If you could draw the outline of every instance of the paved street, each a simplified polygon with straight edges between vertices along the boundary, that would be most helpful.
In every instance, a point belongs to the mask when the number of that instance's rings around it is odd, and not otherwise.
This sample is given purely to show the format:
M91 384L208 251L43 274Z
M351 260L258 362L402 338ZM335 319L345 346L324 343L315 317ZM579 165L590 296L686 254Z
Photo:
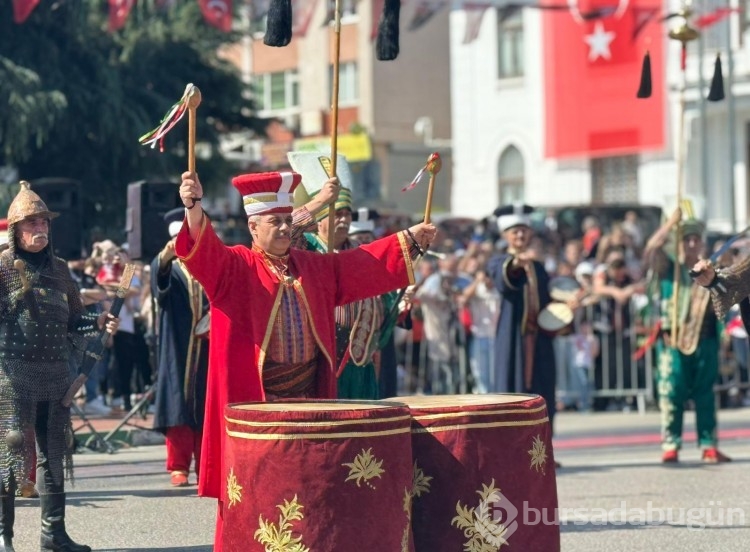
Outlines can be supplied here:
M718 466L703 466L693 442L686 444L680 465L668 468L659 464L658 413L650 412L642 416L636 413L560 414L557 425L556 457L564 466L558 473L563 552L699 551L744 552L749 549L750 535L750 409L722 411L719 418L723 437L722 449L734 458L734 463ZM170 489L163 464L164 445L121 448L114 454L87 452L76 455L76 484L69 496L68 525L72 536L100 551L161 551L210 552L214 522L215 501L196 497L195 485L184 489ZM39 519L38 500L18 500L15 544L17 552L38 551ZM692 411L686 415L686 436L694 435ZM664 523L645 524L646 518L656 522L666 518ZM629 518L632 523L620 524L622 518ZM706 522L713 527L697 529Z
M679 466L664 466L659 463L658 413L636 414L607 413L587 415L567 414L558 423L557 459L564 465L558 473L558 486L563 550L573 552L616 551L707 551L740 552L749 550L750 528L750 474L747 469L750 462L750 409L721 411L719 417L722 438L721 449L735 459L732 463L712 466L702 464L695 444L693 411L686 413L686 435L693 439L684 446ZM624 446L606 446L617 440L628 443ZM631 523L621 524L621 519L630 519Z

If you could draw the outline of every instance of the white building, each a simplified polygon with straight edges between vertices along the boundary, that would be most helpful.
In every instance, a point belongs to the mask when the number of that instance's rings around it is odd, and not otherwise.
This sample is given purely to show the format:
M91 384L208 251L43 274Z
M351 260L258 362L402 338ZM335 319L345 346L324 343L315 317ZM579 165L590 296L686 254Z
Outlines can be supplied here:
M453 180L452 211L457 215L480 217L488 215L499 204L522 200L537 207L597 203L632 202L662 206L667 212L675 208L677 193L677 141L680 107L679 42L667 39L667 27L679 19L668 20L663 27L667 88L665 114L665 143L663 151L593 159L588 157L561 160L545 158L545 103L542 12L528 8L500 24L495 9L486 11L477 40L463 45L467 14L463 11L451 12L451 81L453 152ZM709 228L724 231L743 228L748 224L747 159L750 130L750 47L747 43L746 24L737 12L706 30L700 40L688 43L686 104L685 111L685 176L682 196L691 199L697 216L708 219ZM705 102L717 52L721 50L727 98L718 103ZM703 94L699 93L701 48L703 52ZM727 27L731 27L732 56L727 55ZM733 98L730 94L729 57L733 63ZM715 9L704 2L698 15ZM632 83L634 95L639 82L636 75Z

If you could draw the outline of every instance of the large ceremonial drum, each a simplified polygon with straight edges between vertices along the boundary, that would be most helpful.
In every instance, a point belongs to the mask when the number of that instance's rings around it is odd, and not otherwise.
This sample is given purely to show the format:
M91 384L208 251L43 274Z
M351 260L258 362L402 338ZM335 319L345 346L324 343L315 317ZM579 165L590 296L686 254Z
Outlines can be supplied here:
M412 551L410 500L413 480L410 416L407 406L375 401L300 401L231 404L225 408L226 430L224 465L224 496L223 549L232 552L279 550L303 552L355 552Z
M560 550L560 537L556 514L557 502L556 481L549 420L545 401L537 395L500 395L413 396L390 399L384 402L398 401L409 406L412 417L412 444L414 459L414 482L412 495L412 527L416 552L439 552L517 550L524 552L556 552Z

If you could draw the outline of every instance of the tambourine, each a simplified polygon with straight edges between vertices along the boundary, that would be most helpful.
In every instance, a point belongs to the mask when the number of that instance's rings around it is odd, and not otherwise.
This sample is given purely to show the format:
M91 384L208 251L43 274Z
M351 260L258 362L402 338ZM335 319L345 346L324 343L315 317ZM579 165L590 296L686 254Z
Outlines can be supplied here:
M581 286L575 278L560 276L552 278L549 283L549 291L551 298L555 301L566 302L576 297L577 292L580 292Z
M197 323L195 327L194 333L196 337L203 338L208 338L210 329L210 311L200 319Z
M574 319L574 315L573 311L566 303L558 302L552 302L539 312L537 322L539 327L546 332L555 333L559 332L571 324Z

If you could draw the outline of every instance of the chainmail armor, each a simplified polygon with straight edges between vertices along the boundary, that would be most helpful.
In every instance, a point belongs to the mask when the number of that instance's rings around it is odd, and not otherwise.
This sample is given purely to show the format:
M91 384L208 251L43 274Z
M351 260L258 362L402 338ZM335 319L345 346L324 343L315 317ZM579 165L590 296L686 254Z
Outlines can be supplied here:
M16 250L12 246L0 254L0 475L5 488L9 488L11 476L21 485L30 479L35 446L34 427L40 402L46 402L49 409L47 434L49 463L54 483L61 484L64 478L63 465L67 468L67 476L72 476L71 440L72 433L69 409L59 403L73 380L68 361L73 345L69 338L78 333L76 347L80 348L81 336L96 336L96 316L87 314L83 306L77 286L70 276L66 262L51 255L37 270L26 265L25 274L32 287L27 294L23 294L21 278L13 265ZM24 435L21 447L12 450L5 439L12 430ZM40 320L33 319L29 301L33 297Z

